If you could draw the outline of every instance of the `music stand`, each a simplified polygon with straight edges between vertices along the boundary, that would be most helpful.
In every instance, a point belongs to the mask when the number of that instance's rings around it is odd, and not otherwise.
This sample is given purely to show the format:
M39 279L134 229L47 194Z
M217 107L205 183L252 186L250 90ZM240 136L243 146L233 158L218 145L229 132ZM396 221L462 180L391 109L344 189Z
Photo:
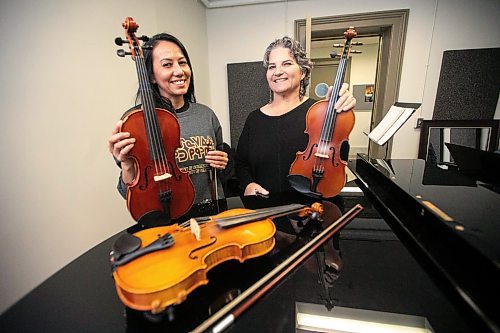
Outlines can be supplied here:
M375 128L368 134L368 138L375 143L381 146L386 145L386 149L385 157L387 157L387 152L388 148L387 141L392 138L395 134L401 127L421 105L421 103L409 103L397 102L393 105L392 105L388 112Z

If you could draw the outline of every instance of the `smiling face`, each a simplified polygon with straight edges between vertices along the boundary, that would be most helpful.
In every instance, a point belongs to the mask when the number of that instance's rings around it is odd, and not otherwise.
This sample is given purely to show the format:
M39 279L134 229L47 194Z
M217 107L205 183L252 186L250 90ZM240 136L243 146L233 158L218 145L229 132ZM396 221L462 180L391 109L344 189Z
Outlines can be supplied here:
M186 94L189 87L191 75L191 71L186 58L177 44L167 41L161 41L153 48L152 55L154 81L158 86L161 96L168 98L176 110L184 105L183 95Z
M306 76L302 72L300 66L299 66L288 48L281 47L277 47L270 52L269 57L266 77L270 88L275 95L287 96L287 95L299 97L300 81Z

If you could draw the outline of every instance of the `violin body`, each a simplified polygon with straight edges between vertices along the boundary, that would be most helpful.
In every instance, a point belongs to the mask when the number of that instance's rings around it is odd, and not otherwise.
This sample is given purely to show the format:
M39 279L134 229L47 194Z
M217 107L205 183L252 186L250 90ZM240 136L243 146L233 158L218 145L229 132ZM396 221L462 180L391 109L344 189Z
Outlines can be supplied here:
M178 304L184 301L188 294L198 287L208 283L207 272L213 267L223 262L234 259L242 262L250 258L261 256L271 251L275 244L274 236L276 229L274 224L270 218L255 222L238 225L228 229L222 228L215 222L214 218L230 216L236 216L253 211L246 209L232 209L212 217L210 221L200 225L200 240L196 239L189 228L183 228L178 225L150 228L133 234L141 239L143 245L152 243L160 236L170 232L174 240L174 244L169 248L150 253L124 265L117 267L113 274L118 295L124 304L133 309L155 313L161 312L168 306Z
M321 130L326 118L328 107L328 101L318 101L309 108L306 117L306 128L305 133L308 134L309 141L306 149L301 152L297 152L296 157L290 168L289 175L298 174L304 176L311 182L310 186L312 189L314 180L313 174L314 170L320 166L323 168L323 179L317 182L317 186L315 186L315 192L321 193L324 198L329 198L338 194L345 185L346 181L345 167L347 164L347 156L342 156L341 152L348 142L348 137L354 126L355 120L354 112L351 110L337 113L336 118L336 123L329 144L318 153L318 148L321 148L318 143L322 142L321 137Z
M168 215L172 218L177 218L188 212L192 205L196 193L188 174L178 168L175 158L175 150L180 147L180 126L175 116L167 110L155 108L159 126L165 159L160 164L164 167L157 168L158 162L151 156L144 119L144 113L142 109L135 110L124 116L121 131L128 132L137 140L129 154L136 161L136 176L132 183L127 185L127 206L133 218L137 221L147 213L158 211ZM168 191L171 197L169 207L165 207L160 195ZM171 176L160 180L154 178L159 176L166 172Z

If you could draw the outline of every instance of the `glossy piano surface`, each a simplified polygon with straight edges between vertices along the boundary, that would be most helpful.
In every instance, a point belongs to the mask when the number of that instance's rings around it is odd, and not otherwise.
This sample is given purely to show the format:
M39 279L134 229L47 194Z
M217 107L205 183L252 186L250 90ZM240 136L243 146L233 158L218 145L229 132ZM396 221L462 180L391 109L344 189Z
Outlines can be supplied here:
M274 288L251 307L225 331L230 332L307 332L296 328L296 309L298 303L315 304L332 314L342 307L421 317L425 319L435 332L475 332L476 321L468 316L468 312L456 304L456 300L443 290L427 272L424 266L416 260L405 244L399 240L368 198L359 193L337 196L333 202L344 214L358 203L366 208L341 231L337 240L342 255L342 268L339 274L325 274L320 251L313 255L297 269L285 277L278 286ZM265 274L285 260L312 239L296 236L291 224L276 222L280 231L276 248L270 255L250 260L242 264L238 262L228 262L216 267L208 273L209 284L199 288L189 295L186 301L155 322L143 313L125 308L117 296L109 264L109 252L119 233L83 254L40 285L0 316L0 327L1 331L30 332L187 332L193 330L213 315L216 310L253 285ZM211 214L215 211L239 207L257 208L274 206L301 201L298 197L277 193L269 198L230 198L219 202L220 206L201 209L195 216ZM141 224L129 228L130 232L141 229Z
M350 168L358 178L357 183L372 200L389 225L410 250L428 270L445 291L460 304L477 316L478 321L485 324L487 330L495 331L499 329L498 307L492 300L500 297L500 289L498 285L500 278L500 194L498 184L489 184L462 174L455 168L427 163L423 160L393 160L371 159L364 155L359 155L356 161L351 161Z

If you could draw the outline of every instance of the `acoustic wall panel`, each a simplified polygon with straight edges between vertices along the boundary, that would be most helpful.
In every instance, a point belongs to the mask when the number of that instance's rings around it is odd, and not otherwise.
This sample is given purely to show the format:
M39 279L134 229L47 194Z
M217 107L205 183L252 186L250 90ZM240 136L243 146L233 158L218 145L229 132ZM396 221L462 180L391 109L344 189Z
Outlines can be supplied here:
M499 96L500 86L500 48L487 48L483 49L453 50L444 51L433 116L433 120L488 120L493 118Z
M246 119L249 113L254 110L259 108L269 102L269 90L266 78L266 70L263 66L263 61L255 61L257 62L234 63L227 65L228 87L229 105L231 144L233 148L237 147L238 140L244 125Z

